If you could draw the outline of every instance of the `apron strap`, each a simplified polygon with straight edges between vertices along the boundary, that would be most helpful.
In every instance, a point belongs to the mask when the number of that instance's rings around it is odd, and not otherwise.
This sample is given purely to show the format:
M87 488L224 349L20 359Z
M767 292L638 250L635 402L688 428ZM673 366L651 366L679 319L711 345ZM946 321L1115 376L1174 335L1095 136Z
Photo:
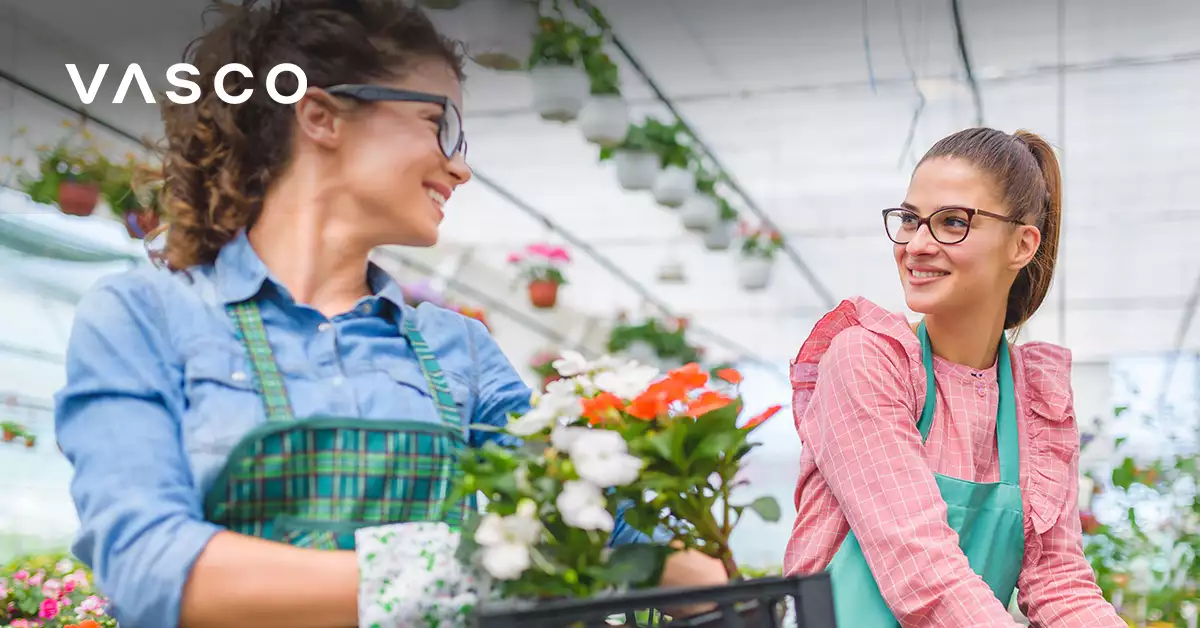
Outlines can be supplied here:
M269 342L259 307L255 301L250 300L227 305L226 310L233 321L237 338L248 353L253 371L254 384L262 402L268 422L291 421L295 418L288 393Z
M1015 388L1009 348L1006 336L1002 332L998 354L998 374L999 396L996 421L996 433L1000 470L1000 483L1019 485L1019 440L1015 402ZM936 392L933 353L925 324L923 320L917 328L922 350L922 360L926 375L926 393L922 414L918 422L918 429L924 443L928 436L932 425L936 407Z
M462 418L459 413L447 380L435 354L417 329L413 313L409 312L404 316L403 332L416 356L439 416L445 424L458 430L464 429Z

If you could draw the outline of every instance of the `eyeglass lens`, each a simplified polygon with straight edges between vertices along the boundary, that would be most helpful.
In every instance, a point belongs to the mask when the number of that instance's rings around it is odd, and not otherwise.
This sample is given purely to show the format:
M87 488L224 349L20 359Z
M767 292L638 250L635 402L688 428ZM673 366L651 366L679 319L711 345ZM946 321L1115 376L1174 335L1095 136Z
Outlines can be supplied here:
M970 227L970 215L966 210L955 208L945 208L932 214L928 222L929 228L934 239L944 244L954 244L962 241L966 237ZM885 221L888 236L897 244L906 244L914 238L920 226L920 217L912 211L901 209L893 209L886 214Z
M463 127L461 115L455 104L447 102L445 108L445 112L439 134L439 142L444 153L448 158L452 158L458 152L462 152L465 159L466 153L466 144L462 134Z

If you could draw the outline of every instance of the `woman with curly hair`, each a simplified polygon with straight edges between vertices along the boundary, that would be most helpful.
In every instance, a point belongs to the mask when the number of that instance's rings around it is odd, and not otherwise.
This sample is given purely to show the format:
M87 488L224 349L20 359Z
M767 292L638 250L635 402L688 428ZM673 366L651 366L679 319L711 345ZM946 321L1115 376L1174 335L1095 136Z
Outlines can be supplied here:
M441 508L456 473L455 452L498 437L469 424L504 425L509 414L528 411L531 393L480 322L433 306L411 308L390 276L367 260L373 248L386 245L433 246L449 199L470 177L463 134L460 55L419 10L386 0L283 0L263 7L224 5L225 21L199 39L192 60L206 89L221 66L240 62L255 79L228 74L226 92L255 91L244 104L227 104L208 88L194 105L166 105L165 193L170 219L164 269L146 268L106 278L80 304L69 344L66 385L56 398L56 437L75 471L71 489L82 525L72 551L92 567L124 628L336 627L363 622L360 593L390 574L371 573L361 551L362 531L399 522L460 523L472 500ZM721 564L691 552L673 554L662 574L665 585L724 582ZM300 66L310 87L294 106L271 101L260 76L284 62ZM651 540L618 521L611 538L614 544ZM297 89L296 78L284 72L277 88L285 95ZM410 622L413 606L390 617L391 624Z

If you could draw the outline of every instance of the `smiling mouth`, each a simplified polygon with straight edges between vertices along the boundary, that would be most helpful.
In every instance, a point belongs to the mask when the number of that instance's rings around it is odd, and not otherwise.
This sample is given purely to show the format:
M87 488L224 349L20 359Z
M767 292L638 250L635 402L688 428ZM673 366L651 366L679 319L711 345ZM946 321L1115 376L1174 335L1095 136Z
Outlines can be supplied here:
M427 194L434 202L439 209L445 206L446 201L446 197L439 192L431 188L426 188Z
M909 270L912 277L920 279L931 279L947 276L951 273L942 271L923 271Z

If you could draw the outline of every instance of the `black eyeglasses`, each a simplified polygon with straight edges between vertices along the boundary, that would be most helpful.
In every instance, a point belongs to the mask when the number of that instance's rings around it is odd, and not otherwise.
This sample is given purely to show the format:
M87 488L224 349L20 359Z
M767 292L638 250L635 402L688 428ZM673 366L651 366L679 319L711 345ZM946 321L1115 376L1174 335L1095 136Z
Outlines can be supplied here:
M978 215L1020 225L1024 224L1021 220L1003 215L972 208L958 207L943 207L925 218L921 218L915 211L902 208L891 208L883 210L883 216L888 237L895 243L902 245L909 243L923 225L927 225L932 236L938 242L945 245L953 245L965 240L970 231L973 218Z
M326 92L334 95L347 97L366 102L418 102L438 104L442 105L444 113L439 122L438 140L440 148L447 159L451 159L460 152L466 157L467 147L463 129L461 113L452 100L446 96L373 85L343 84L325 88Z

